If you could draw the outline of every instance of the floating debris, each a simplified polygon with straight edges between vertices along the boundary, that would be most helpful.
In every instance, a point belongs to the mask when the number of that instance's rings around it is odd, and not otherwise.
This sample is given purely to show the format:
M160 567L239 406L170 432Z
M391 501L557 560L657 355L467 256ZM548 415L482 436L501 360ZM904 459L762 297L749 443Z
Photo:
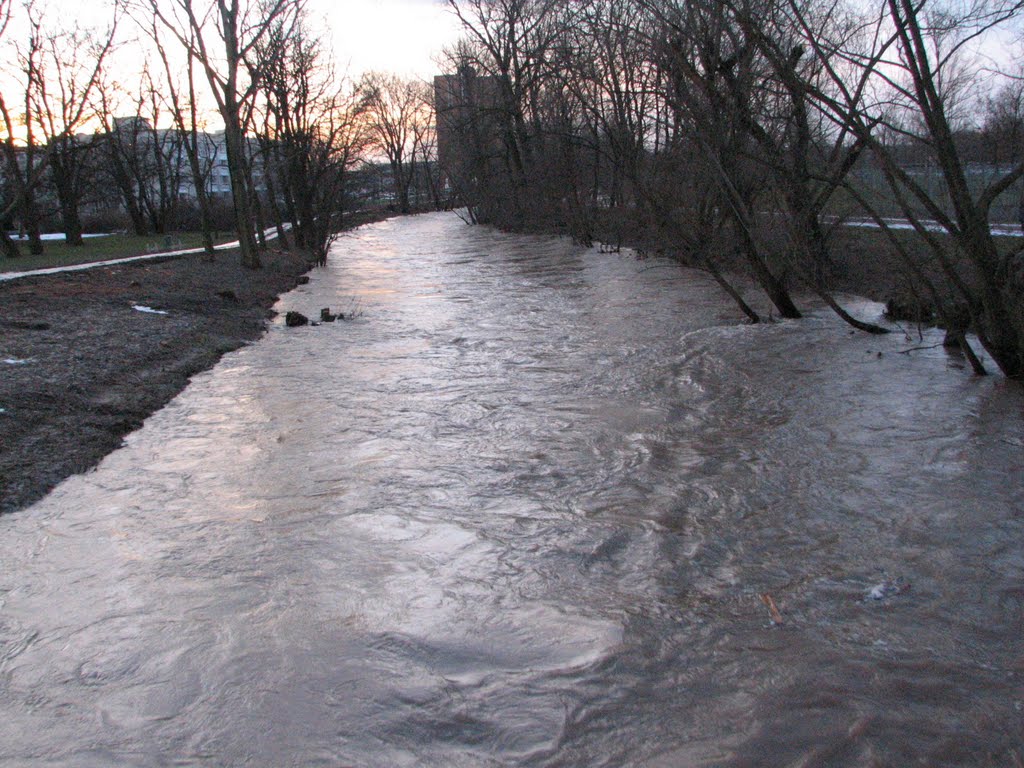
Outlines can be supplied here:
M155 309L147 306L141 305L132 305L133 309L140 312L154 314L165 315L170 314L166 311Z
M775 601L769 593L764 593L760 595L762 602L768 607L771 619L771 623L775 625L779 625L783 624L783 618L775 603Z
M872 587L867 593L865 599L879 601L889 597L898 595L910 589L910 584L893 581L885 581Z
M34 361L34 358L23 359L13 358L5 358L1 361L5 364L10 365L25 365L30 363Z

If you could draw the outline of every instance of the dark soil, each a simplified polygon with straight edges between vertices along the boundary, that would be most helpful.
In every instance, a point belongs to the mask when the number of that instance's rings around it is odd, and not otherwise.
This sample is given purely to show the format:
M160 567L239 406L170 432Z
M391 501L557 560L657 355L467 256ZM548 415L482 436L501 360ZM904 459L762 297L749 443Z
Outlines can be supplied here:
M278 295L292 289L312 266L307 256L273 249L264 254L262 270L241 268L237 252L220 252L212 263L199 254L163 260L152 260L54 275L20 278L0 285L0 513L13 511L38 500L65 477L88 470L121 444L122 438L181 391L193 375L212 366L224 354L260 337ZM139 311L132 306L148 307L168 314Z

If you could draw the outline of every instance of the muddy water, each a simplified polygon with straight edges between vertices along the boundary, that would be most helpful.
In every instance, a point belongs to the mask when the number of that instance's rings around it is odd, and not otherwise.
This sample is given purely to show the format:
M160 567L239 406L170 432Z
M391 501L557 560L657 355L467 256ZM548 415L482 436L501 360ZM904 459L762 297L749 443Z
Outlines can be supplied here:
M261 342L224 358L90 474L69 480L35 507L0 520L0 764L12 765L504 766L1015 765L1013 752L1024 753L1024 406L1020 390L997 379L975 380L939 348L904 352L939 340L851 335L823 311L801 321L749 328L708 281L665 264L467 227L453 215L432 215L377 224L340 240L330 266L282 302L282 309L357 308L351 322L292 330L276 325ZM770 595L783 621L774 624L762 594ZM858 313L877 317L879 306L860 302Z

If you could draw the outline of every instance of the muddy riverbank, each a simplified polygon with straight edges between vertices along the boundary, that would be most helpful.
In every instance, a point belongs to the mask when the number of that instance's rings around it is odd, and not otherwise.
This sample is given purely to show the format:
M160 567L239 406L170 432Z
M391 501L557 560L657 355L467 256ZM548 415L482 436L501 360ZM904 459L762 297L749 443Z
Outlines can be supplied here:
M177 394L193 375L214 365L222 355L261 336L277 296L293 288L312 266L308 256L273 248L263 255L264 269L254 271L241 268L237 251L219 252L212 263L199 254L0 282L0 513L16 510L36 501L67 476L85 471L121 444L121 439Z
M279 294L292 288L310 265L304 256L275 251L267 255L265 268L257 273L240 268L237 253L220 254L212 263L197 255L158 262L143 262L77 272L20 279L0 285L0 409L0 512L12 511L37 500L67 475L87 470L120 444L122 437L181 390L192 375L213 365L223 354L260 336L269 310Z

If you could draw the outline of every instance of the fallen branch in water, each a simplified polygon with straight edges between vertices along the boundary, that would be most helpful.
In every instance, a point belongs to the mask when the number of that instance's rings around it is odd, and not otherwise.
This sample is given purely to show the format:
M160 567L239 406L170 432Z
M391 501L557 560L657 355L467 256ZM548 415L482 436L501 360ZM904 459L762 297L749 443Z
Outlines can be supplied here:
M772 597L769 593L762 593L760 596L762 601L768 608L770 613L772 624L783 624L783 618L776 605Z
M937 348L943 346L942 343L932 345L912 347L905 350L899 350L899 354L908 354L913 351L928 350Z

